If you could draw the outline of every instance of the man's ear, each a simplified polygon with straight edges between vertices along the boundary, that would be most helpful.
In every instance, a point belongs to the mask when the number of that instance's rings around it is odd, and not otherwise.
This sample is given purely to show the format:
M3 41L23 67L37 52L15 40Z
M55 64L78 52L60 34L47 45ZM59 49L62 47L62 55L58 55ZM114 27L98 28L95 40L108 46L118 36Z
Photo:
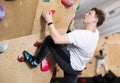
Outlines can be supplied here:
M98 22L98 18L94 18L96 19L92 22L97 23Z

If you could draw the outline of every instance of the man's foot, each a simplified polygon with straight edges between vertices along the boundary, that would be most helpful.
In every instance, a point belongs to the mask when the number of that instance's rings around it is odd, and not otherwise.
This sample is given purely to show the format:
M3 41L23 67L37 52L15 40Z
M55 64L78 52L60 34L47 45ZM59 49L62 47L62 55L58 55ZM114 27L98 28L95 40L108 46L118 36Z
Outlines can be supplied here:
M25 59L33 68L36 67L37 67L37 65L35 61L34 62L34 57L26 51L23 51L23 54Z

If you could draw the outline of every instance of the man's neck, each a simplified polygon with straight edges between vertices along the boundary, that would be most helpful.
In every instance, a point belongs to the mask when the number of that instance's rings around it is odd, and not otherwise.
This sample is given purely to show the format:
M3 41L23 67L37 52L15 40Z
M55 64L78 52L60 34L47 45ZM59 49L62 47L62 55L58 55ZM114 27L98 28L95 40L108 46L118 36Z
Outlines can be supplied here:
M87 24L86 29L91 31L94 32L96 31L96 26L94 25L88 25Z

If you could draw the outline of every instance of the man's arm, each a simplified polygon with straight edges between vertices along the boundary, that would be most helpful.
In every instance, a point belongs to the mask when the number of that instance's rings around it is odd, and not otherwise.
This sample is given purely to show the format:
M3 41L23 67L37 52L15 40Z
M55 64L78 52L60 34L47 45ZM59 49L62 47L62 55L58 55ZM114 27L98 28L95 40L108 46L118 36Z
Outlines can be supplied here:
M98 55L95 55L95 58L98 59Z
M55 28L54 24L52 24L48 26L49 28L49 32L55 44L69 44L70 43L68 38L67 34L62 35L61 36Z
M56 29L53 22L52 17L52 13L49 11L45 11L43 14L43 16L49 25L48 24L48 29L51 36L55 44L69 44L70 43L68 38L67 34L61 35L60 34ZM49 24L50 23L52 24Z

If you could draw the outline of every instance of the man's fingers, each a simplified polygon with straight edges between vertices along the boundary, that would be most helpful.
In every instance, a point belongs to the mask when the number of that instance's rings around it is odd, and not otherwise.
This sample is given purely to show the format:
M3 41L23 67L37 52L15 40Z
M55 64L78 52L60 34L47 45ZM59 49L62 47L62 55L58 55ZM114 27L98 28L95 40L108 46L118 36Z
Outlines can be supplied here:
M52 16L52 12L50 11L46 11L42 14L43 17L50 16L48 15Z
M48 14L52 15L52 13L53 12L49 11L50 13Z

